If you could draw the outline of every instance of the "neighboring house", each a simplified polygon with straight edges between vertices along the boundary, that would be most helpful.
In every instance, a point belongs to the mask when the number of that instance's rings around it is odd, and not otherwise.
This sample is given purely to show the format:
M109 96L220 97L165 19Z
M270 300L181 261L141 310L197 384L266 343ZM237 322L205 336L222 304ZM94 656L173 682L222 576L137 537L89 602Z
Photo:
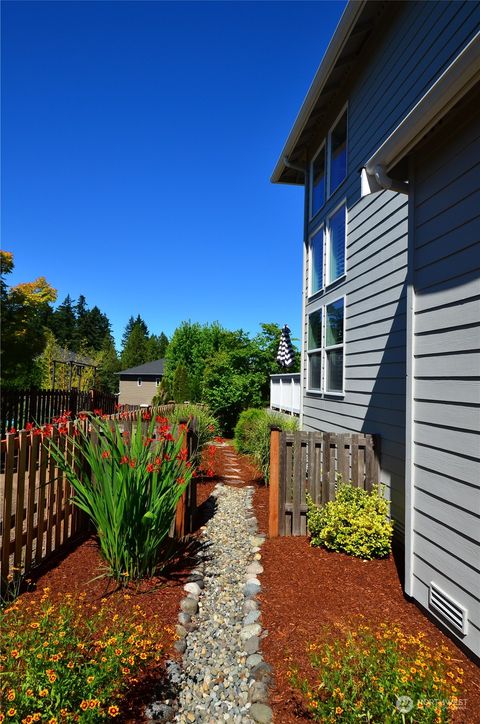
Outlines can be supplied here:
M162 380L164 372L164 359L160 359L118 372L120 380L119 387L119 404L138 405L149 405L157 392L157 389Z
M301 421L304 430L375 432L381 436L382 481L390 498L397 538L405 545L405 590L475 654L480 655L480 30L479 2L368 2L349 2L298 115L272 177L274 183L305 184L303 324Z

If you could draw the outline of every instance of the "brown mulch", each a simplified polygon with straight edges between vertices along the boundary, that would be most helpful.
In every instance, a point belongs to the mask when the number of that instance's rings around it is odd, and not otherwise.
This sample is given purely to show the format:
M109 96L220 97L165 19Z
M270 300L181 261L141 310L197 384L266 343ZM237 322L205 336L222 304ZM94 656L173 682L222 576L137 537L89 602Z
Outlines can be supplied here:
M353 615L362 614L372 624L383 622L400 625L406 633L425 632L432 646L447 645L452 656L465 671L465 682L461 697L467 699L467 708L455 713L454 724L478 724L480 720L480 672L477 666L429 620L417 606L405 599L394 559L365 562L348 556L310 547L307 537L286 537L266 540L262 550L263 565L261 602L262 624L269 634L262 642L262 653L273 668L275 678L270 697L276 724L311 720L299 709L299 699L290 686L287 676L288 666L287 656L292 655L301 668L307 664L306 644L320 638L325 627L348 621ZM92 580L99 572L101 561L95 540L92 536L50 564L50 568L37 572L36 590L23 595L39 596L44 586L49 586L55 596L86 591L90 600L98 599L107 594L122 612L137 603L149 615L157 615L161 625L172 627L176 621L183 585L194 562L191 549L181 550L163 575L141 585L128 587L131 598L126 600L122 591L106 587L106 579ZM254 506L260 531L268 532L268 491L251 461L244 456L238 456L236 467L240 469L241 485L254 485ZM197 482L197 499L199 507L198 525L203 525L214 512L211 491L225 471L225 447L218 447L215 456L215 477ZM161 679L161 673L157 670L142 678L137 689L129 694L128 709L121 721L143 723L142 704L151 699L152 689ZM167 656L175 655L169 646Z

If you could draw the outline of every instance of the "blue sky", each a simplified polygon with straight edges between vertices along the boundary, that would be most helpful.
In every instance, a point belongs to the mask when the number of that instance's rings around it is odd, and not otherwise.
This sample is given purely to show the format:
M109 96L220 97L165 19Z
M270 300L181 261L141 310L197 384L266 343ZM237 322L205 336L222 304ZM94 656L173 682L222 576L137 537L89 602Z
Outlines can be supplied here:
M346 3L339 2L2 2L2 248L14 252L16 269L9 281L16 283L44 275L58 291L58 301L84 293L90 306L97 304L109 317L118 343L129 316L141 314L152 332L170 334L184 318L204 323L217 320L229 328L257 332L260 322L288 323L296 337L300 334L303 189L272 185L268 179Z

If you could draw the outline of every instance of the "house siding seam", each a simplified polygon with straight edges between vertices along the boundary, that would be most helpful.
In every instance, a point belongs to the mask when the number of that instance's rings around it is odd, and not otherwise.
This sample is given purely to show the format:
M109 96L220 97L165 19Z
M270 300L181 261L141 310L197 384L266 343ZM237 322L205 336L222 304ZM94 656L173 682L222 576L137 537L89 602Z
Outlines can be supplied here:
M413 268L415 292L414 327L413 432L414 517L413 522L413 595L423 606L428 607L428 587L432 581L468 610L468 633L462 640L475 654L480 655L480 278L480 201L475 204L469 202L478 192L480 173L480 114L474 104L462 114L463 122L451 121L423 150L415 160L415 239ZM476 193L459 194L460 179L466 189Z
M347 273L344 281L313 297L308 298L309 259L307 254L304 279L305 309L303 329L303 343L306 349L308 317L310 313L342 295L346 295L345 397L333 397L305 392L307 386L308 354L304 356L302 369L303 409L303 428L309 430L348 431L378 433L382 440L382 462L381 479L391 500L391 513L396 523L396 535L401 541L404 531L406 357L406 297L408 225L408 205L406 196L384 190L360 199L360 168L388 136L478 30L479 3L405 2L396 11L395 22L363 50L358 62L363 68L352 81L349 98L339 97L335 108L330 109L332 120L348 99L348 174L346 180L326 202L322 210L306 223L306 237L325 220L342 198L347 198ZM445 349L452 350L458 342L457 335L447 330L443 342ZM458 206L474 208L478 201L473 195L467 200L458 199ZM427 270L419 270L419 280L428 285ZM319 134L317 146L309 148L309 159L314 156L322 139ZM427 266L430 254L426 247L422 253ZM305 192L309 199L308 173Z

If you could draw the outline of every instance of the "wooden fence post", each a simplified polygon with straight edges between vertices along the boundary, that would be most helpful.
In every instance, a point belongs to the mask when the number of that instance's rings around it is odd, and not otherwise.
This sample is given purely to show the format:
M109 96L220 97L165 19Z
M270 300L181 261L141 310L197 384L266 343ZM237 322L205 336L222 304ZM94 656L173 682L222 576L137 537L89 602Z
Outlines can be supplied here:
M177 506L175 520L175 537L179 539L184 537L185 533L185 521L187 510L187 490L185 490L179 500ZM188 442L186 429L181 429L179 434L183 436L182 445L182 450L186 450L188 455Z
M269 537L277 537L279 534L279 500L280 478L280 467L279 463L280 451L280 437L281 433L279 428L272 427L270 437L270 466L269 489Z

